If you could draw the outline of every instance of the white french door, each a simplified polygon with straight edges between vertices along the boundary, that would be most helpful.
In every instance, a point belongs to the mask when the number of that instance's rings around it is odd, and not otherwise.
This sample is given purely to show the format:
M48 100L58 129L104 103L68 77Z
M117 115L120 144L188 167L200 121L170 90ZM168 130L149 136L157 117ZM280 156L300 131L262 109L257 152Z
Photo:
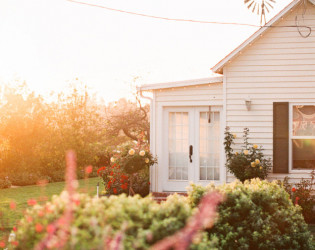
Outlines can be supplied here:
M223 174L222 157L222 144L221 111L221 107L217 106L209 107L170 107L164 109L164 117L163 140L165 145L163 145L163 156L159 163L162 165L162 179L163 191L185 191L190 182L206 185L211 181L221 183Z

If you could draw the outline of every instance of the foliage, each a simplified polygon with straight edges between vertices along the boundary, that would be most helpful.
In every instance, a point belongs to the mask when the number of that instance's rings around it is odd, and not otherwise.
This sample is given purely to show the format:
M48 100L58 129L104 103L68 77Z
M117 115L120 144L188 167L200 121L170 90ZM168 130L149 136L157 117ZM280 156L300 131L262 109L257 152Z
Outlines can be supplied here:
M244 141L243 150L240 152L236 152L233 154L232 146L236 137L236 135L231 134L228 126L225 131L225 141L224 141L226 157L227 158L226 165L228 171L232 173L237 178L242 182L249 179L256 178L264 179L267 177L268 173L271 168L271 163L270 159L265 159L264 155L262 152L262 148L255 144L253 145L248 142L248 128L244 128L244 133L243 137Z
M289 183L289 179L290 178L286 177L283 182L282 185L288 193L289 194L291 199L294 204L301 206L302 210L302 213L306 222L309 223L315 224L315 197L313 193L315 191L313 187L314 187L315 183L315 171L314 169L311 173L311 177L308 181L302 178L300 182L295 184Z
M42 97L36 95L28 90L26 84L15 87L4 86L3 98L0 101L0 170L1 174L8 176L13 185L27 185L36 184L38 180L45 179L48 181L62 181L64 177L65 164L64 155L65 151L71 148L77 151L79 168L78 175L83 177L82 173L85 166L90 165L97 165L99 160L98 155L106 148L105 127L105 123L104 119L101 115L100 107L95 104L85 88L81 87L73 87L67 95L59 93L57 101L49 103L45 102Z
M190 204L194 207L198 204L202 196L207 192L217 190L225 194L226 200L219 205L219 217L213 228L209 229L209 238L215 237L218 241L218 249L312 249L312 238L303 217L299 206L294 206L285 190L279 186L275 181L271 183L265 180L253 179L242 183L238 181L217 187L210 185L206 187L192 185L188 197Z
M185 225L187 218L191 215L193 211L187 203L186 198L175 195L171 197L164 203L158 204L150 198L140 198L140 196L127 197L123 195L98 198L93 198L82 194L75 197L76 203L73 215L74 219L69 232L70 235L65 248L96 249L102 246L106 237L111 236L118 232L124 227L125 234L123 242L125 249L145 249L167 236L171 235ZM28 210L25 216L20 222L16 234L17 249L33 249L47 233L51 229L51 225L64 213L67 203L68 196L65 191L59 196L54 196L51 202L43 205L36 205L32 208ZM57 237L52 243L58 243Z
M12 184L11 183L8 177L6 176L4 177L0 177L0 189L8 188L11 187Z

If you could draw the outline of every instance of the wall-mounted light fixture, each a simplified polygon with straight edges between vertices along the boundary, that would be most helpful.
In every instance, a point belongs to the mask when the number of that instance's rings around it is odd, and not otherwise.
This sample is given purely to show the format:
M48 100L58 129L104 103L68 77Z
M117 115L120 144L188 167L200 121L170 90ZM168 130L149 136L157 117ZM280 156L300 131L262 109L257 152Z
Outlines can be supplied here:
M245 99L245 102L246 108L249 112L251 108L251 101L250 97L249 97Z

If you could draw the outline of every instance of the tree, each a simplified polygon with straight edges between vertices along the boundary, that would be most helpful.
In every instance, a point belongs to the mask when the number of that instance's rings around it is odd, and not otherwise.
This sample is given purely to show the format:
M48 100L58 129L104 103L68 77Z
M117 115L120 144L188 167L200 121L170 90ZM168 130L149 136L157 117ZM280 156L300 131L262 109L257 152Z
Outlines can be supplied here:
M138 141L140 135L146 139L149 143L150 134L149 113L149 105L141 105L140 101L134 102L128 101L124 98L115 103L111 103L107 108L106 116L107 122L106 120L107 134L108 138L112 138L117 141L110 144L112 145L116 145L125 141L132 140Z

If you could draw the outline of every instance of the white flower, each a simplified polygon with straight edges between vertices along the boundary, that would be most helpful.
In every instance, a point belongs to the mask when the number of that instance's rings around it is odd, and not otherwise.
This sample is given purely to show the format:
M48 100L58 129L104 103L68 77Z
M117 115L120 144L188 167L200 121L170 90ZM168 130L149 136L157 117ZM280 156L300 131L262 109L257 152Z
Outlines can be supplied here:
M111 157L110 160L113 164L116 160L115 157Z
M249 151L247 150L245 150L243 151L244 155L248 155Z
M145 151L143 150L139 152L140 157L141 156L144 156L145 155Z
M8 242L13 242L15 240L16 236L14 232L11 232L8 239Z
M128 153L130 154L128 155L134 155L135 154L135 150L134 149L130 149Z
M260 160L259 159L255 159L255 162L257 165L260 164Z

